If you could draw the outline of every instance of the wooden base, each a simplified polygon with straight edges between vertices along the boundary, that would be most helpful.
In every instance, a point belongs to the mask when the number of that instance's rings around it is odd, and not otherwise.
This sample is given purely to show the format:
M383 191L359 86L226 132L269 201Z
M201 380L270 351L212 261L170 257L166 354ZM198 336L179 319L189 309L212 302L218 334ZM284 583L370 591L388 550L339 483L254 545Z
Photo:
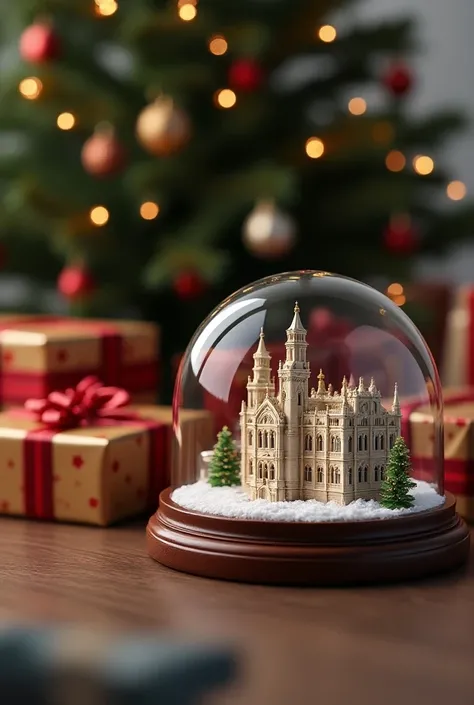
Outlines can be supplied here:
M386 582L419 578L457 568L467 560L469 549L469 533L464 521L456 514L454 496L447 494L445 504L438 508L398 518L368 521L311 523L240 520L202 514L182 508L171 500L171 488L161 492L158 512L150 519L147 529L147 543L150 557L173 569L205 577L253 583L289 585L341 585Z

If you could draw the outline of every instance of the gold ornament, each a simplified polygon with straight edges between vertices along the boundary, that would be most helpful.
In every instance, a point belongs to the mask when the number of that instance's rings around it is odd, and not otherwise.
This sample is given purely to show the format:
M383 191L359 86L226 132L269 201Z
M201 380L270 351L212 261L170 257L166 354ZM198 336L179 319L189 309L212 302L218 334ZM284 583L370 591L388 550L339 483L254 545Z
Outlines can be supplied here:
M287 214L279 210L272 202L263 201L258 203L245 220L243 231L243 241L248 250L256 256L269 259L275 259L281 257L289 252L294 244L296 236L296 227L293 219Z
M183 110L176 106L173 100L168 97L160 97L148 106L140 113L136 125L136 133L138 141L148 152L156 156L165 156L179 151L189 139L191 134L191 124L188 116Z

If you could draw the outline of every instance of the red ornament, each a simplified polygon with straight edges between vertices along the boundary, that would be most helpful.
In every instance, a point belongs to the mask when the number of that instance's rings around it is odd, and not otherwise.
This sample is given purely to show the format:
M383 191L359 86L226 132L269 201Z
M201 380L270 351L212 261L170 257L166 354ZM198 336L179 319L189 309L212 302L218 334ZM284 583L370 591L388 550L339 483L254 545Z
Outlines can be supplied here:
M263 81L264 75L262 68L256 61L249 59L241 59L233 62L229 71L229 83L231 87L237 90L245 92L252 92L257 90L261 85Z
M60 42L58 36L51 25L43 23L38 23L30 26L25 29L20 37L19 50L22 59L30 63L42 63L57 58L60 53Z
M71 265L64 268L61 272L58 278L57 285L58 291L66 298L72 301L81 299L92 293L96 287L94 279L88 270L82 266Z
M173 285L174 290L180 299L185 300L193 300L203 294L206 288L206 284L197 272L191 271L183 271L175 278Z
M384 233L384 240L386 248L391 252L398 254L409 254L413 252L417 249L419 242L419 237L416 229L413 225L410 217L405 215L400 215L392 218Z
M81 159L84 169L90 174L97 177L103 177L115 174L122 170L126 161L126 153L124 148L112 131L98 131L93 135L84 143L81 154Z
M387 89L395 96L401 96L407 93L411 88L413 84L413 77L408 67L404 64L393 64L387 71L383 78L383 82Z

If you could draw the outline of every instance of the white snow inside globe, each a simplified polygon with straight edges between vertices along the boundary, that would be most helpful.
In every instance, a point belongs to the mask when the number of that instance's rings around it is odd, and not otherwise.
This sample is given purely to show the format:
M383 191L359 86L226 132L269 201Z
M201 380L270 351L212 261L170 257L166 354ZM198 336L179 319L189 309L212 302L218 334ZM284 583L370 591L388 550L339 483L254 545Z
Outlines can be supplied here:
M172 501L185 509L218 517L285 522L329 522L382 520L421 512L444 505L442 393L435 363L418 329L400 308L380 292L360 282L326 272L304 270L267 277L239 290L220 304L198 328L182 360L175 388L173 407L177 455L172 471ZM183 443L180 428L182 411L190 409L204 409L212 416L215 446L203 447L196 438L192 451ZM419 406L428 410L431 420L426 429L427 445L421 454L411 433L409 414Z

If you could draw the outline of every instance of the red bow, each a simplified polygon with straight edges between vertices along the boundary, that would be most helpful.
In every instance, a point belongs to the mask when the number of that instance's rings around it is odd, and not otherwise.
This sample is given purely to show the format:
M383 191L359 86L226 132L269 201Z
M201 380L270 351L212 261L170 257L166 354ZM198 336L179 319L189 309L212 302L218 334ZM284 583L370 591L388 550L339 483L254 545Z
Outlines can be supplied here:
M25 408L37 416L42 423L49 427L59 429L75 428L81 425L87 425L100 418L120 419L120 408L126 406L130 400L129 394L124 389L104 386L96 377L90 376L85 378L73 389L68 389L63 392L55 391L50 393L46 399L30 399L25 402Z

